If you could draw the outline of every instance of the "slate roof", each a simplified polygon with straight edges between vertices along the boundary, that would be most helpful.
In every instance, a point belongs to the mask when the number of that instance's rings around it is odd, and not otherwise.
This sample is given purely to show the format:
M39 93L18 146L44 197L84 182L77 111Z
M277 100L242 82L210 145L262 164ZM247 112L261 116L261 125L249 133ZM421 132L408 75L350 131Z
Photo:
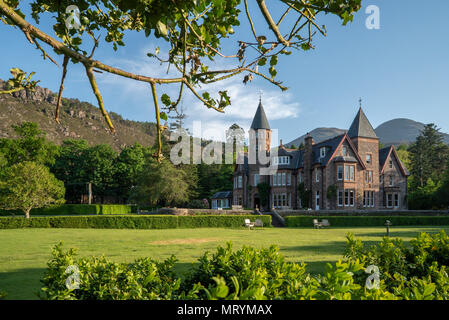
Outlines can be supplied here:
M379 150L379 164L381 168L383 168L386 160L389 154L390 154L390 149L391 151L392 146L390 146Z
M218 192L214 194L211 198L212 199L223 199L232 198L232 191L220 191L222 192Z
M348 132L348 136L351 138L359 137L372 138L378 138L373 128L362 109L363 108L360 108Z
M390 154L390 153L394 155L401 168L402 172L405 176L410 176L410 172L408 170L397 155L396 151L393 145L379 150L379 163L381 170L384 168L386 160Z
M326 165L341 142L344 139L345 135L343 134L319 143L314 145L312 149L313 153L313 164L317 164ZM326 147L326 153L325 157L321 158L320 155L320 150L322 147Z
M270 130L270 127L264 110L262 104L260 100L256 113L254 117L251 125L251 129L257 130L258 129L266 129Z

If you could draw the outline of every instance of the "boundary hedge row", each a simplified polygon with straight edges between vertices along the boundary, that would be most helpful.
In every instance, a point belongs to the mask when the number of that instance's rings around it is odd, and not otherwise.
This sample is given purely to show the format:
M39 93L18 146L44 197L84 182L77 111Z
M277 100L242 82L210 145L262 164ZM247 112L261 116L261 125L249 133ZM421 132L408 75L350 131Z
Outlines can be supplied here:
M307 210L278 210L277 212L280 216L284 217L291 216L313 216L321 218L321 217L338 216L362 216L364 217L369 216L382 217L403 216L407 217L412 216L449 216L449 210L403 210L399 211L395 210L360 210L346 211L324 210L319 211Z
M32 217L28 219L22 217L0 217L0 229L35 228L87 228L110 229L162 229L185 228L217 227L236 228L244 226L244 219L249 219L254 222L257 219L261 219L265 227L271 227L271 216L266 215L262 216L246 215L248 216L177 216L169 215L133 216L127 215L121 216L118 215L114 216L66 216Z
M392 223L392 226L421 226L444 225L449 225L449 216L406 216L362 217L358 216L356 217L346 216L342 217L330 216L322 216L318 217L308 216L286 216L285 221L287 227L313 227L313 220L316 219L322 220L323 219L327 219L332 227L374 227L385 226L386 219Z
M40 215L84 215L121 214L126 214L137 213L137 206L131 205L103 204L64 204L62 205L55 205L43 208L36 208L31 210L30 214L31 216ZM13 213L19 216L24 214L19 210L0 210L0 216L9 216Z

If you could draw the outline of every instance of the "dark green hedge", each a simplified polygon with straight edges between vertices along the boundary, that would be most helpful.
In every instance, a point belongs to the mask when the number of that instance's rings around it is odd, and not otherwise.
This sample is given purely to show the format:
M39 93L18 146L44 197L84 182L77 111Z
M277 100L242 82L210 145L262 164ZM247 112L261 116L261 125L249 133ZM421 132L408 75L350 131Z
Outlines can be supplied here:
M392 226L421 226L444 225L449 225L449 217L445 216L401 216L379 217L351 217L347 216L343 217L329 216L314 217L310 216L287 216L285 219L287 227L313 227L313 220L317 218L320 222L323 219L327 219L332 227L372 227L385 226L386 219L392 223Z
M65 204L61 205L55 205L43 208L39 208L33 209L30 211L31 216L42 215L86 215L117 214L126 214L137 213L137 206L129 205L103 204L94 204L90 205L86 204ZM24 214L22 211L16 210L0 210L0 216L8 216L14 214L19 216Z
M115 216L60 216L38 217L32 217L28 219L21 217L0 217L0 229L31 228L83 228L116 229L160 229L183 228L220 227L238 228L244 226L244 219L249 218L252 222L256 219L261 219L266 227L271 227L271 216L199 216L185 216L163 215L139 216L126 215L122 216L117 215Z

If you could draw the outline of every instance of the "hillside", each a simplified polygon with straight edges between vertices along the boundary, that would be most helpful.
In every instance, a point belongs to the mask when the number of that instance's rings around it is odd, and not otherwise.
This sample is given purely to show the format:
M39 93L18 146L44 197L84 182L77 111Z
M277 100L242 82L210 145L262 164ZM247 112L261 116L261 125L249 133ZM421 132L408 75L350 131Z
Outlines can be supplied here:
M402 118L400 119L395 119L385 122L376 128L375 131L380 140L380 142L387 146L390 145L399 145L403 143L408 144L414 142L419 135L425 124L409 119ZM310 132L316 143L326 140L344 133L346 130L335 128L317 128ZM290 147L292 144L297 147L304 141L305 135L304 135L284 145ZM443 133L444 142L449 144L449 134Z
M155 142L156 128L154 123L125 120L118 114L111 112L110 115L116 129L116 134L110 133L99 109L89 103L80 101L76 99L62 99L60 118L61 125L55 122L54 117L57 98L57 94L45 88L37 87L35 91L24 90L8 95L0 94L0 137L14 137L14 132L11 126L27 122L36 122L45 133L49 140L59 144L64 140L70 138L86 139L92 145L103 143L111 145L116 150L137 142L145 146L151 145ZM0 90L4 85L4 81L0 80Z
M375 129L377 135L380 139L382 143L386 145L390 145L392 144L397 145L403 143L409 144L414 141L424 127L425 125L422 123L408 119L400 118L402 119L394 119L386 122L382 124ZM449 144L449 135L443 132L444 142Z

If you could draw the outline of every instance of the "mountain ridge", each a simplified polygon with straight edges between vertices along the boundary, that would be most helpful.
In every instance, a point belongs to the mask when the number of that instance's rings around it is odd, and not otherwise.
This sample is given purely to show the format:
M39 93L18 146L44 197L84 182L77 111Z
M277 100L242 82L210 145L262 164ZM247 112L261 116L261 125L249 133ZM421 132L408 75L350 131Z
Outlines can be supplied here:
M384 122L375 129L376 134L379 138L380 142L386 146L394 145L396 146L402 144L409 144L415 141L417 137L425 126L425 124L408 118L397 118ZM310 135L313 137L315 142L318 143L345 133L348 130L337 128L321 127L310 131ZM288 147L294 146L297 147L304 142L305 134L284 145ZM449 144L449 134L442 132L443 140L447 144Z
M87 140L91 146L102 143L111 145L117 151L127 146L138 143L144 146L154 145L156 134L156 124L151 122L142 122L123 119L121 115L113 112L109 112L116 130L115 134L111 133L107 126L99 108L87 102L83 102L72 98L62 98L60 114L60 125L54 119L57 98L57 94L46 88L36 87L34 91L26 89L11 94L0 94L0 138L12 138L16 135L11 125L18 125L24 122L36 122L41 130L46 133L47 139L60 145L63 140L71 138ZM4 88L6 83L0 79L0 90Z

